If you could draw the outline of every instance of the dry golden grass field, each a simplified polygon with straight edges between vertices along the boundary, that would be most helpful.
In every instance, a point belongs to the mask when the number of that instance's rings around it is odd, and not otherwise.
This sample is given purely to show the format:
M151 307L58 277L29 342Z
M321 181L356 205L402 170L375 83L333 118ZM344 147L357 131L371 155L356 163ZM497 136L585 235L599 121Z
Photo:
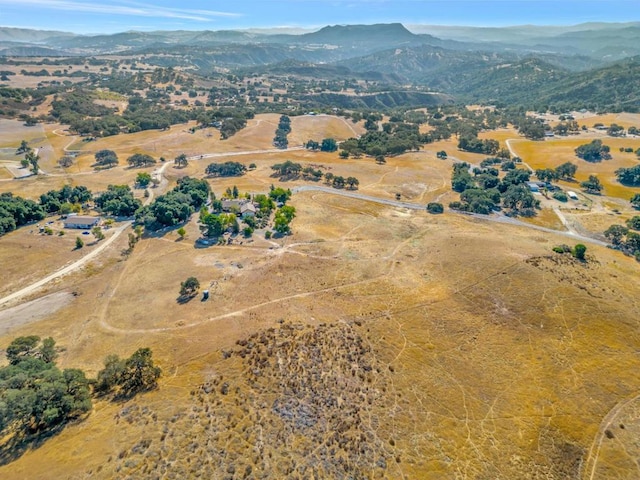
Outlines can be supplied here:
M619 168L628 168L638 164L638 157L633 153L620 152L619 148L631 147L634 151L640 148L640 138L602 138L604 144L610 146L612 158L598 163L588 162L577 157L574 152L577 147L590 142L593 138L581 136L576 138L561 138L547 139L542 142L536 142L520 139L510 141L511 145L517 154L533 169L546 168L552 168L569 161L579 166L575 177L578 182L584 181L591 175L597 175L604 187L604 195L621 198L628 200L638 189L621 185L617 180L614 172ZM579 185L574 184L575 189L579 189Z
M109 353L128 356L139 347L150 346L163 373L158 389L126 402L97 401L91 414L0 468L2 479L99 478L213 478L564 479L638 478L640 408L638 299L640 263L611 249L588 243L587 263L552 252L553 245L576 242L561 235L449 213L436 215L315 191L294 194L290 202L297 209L290 236L266 240L262 234L224 246L195 247L199 232L194 216L182 241L174 231L142 238L129 257L122 256L126 234L85 267L30 296L18 311L1 306L0 349L18 335L53 336L62 348L59 366L82 368L94 376ZM479 163L483 156L458 152L453 139L377 164L370 158L341 160L337 155L302 151L260 153L193 160L186 169L165 168L169 188L182 175L202 176L207 163L229 159L258 166L243 177L209 180L216 195L235 184L241 191L266 192L271 183L291 187L311 182L281 182L271 176L271 165L288 159L360 180L359 193L392 200L398 192L404 200L421 204L458 198L450 191L451 158ZM113 182L131 183L137 171L120 167L92 174L91 155L101 148L113 148L122 160L137 150L170 160L182 152L192 155L269 149L278 116L259 116L227 142L204 130L188 133L187 125L84 143L83 154L67 175L0 182L0 189L32 197L70 181L98 190ZM0 239L0 258L7 278L20 287L75 258L70 234L53 238L29 234L27 227ZM335 118L318 116L293 118L290 145L326 137L347 138L360 127ZM569 222L590 233L632 214L627 204L603 197L585 212L564 211ZM552 166L561 163L570 148L559 141L534 143L517 140L512 146L528 164L542 157ZM176 302L179 286L190 275L212 292L209 301ZM55 158L72 139L45 127L46 137ZM547 207L534 222L562 230L560 219ZM435 152L445 149L450 160L436 160ZM3 285L0 296L15 290L15 286ZM626 163L614 153L611 165ZM620 204L620 217L611 212Z

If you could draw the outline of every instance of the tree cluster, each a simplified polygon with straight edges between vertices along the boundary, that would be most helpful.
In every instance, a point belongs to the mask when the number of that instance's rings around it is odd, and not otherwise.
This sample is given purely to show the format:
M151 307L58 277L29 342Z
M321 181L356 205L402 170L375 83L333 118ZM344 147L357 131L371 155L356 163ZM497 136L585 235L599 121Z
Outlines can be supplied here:
M357 189L359 184L359 180L355 177L350 176L346 178L339 175L335 175L331 172L327 172L324 176L325 183L332 186L333 188L340 189L344 188L347 184L349 189L353 190Z
M228 139L236 133L246 127L247 120L254 117L254 112L248 109L236 108L222 108L215 110L209 110L199 109L196 114L196 119L201 128L213 126L219 129L222 139ZM213 104L210 98L209 103Z
M247 170L245 166L238 162L228 161L223 163L212 163L207 166L204 173L210 177L221 177L242 176Z
M92 193L84 186L79 186L73 187L69 185L66 185L59 190L51 190L40 196L40 204L47 213L55 213L59 212L66 213L70 213L72 205L78 205L90 201L92 198Z
M83 371L76 369L60 370L55 363L57 352L53 338L41 339L37 336L17 337L7 348L6 355L9 365L0 368L0 436L13 435L20 437L29 434L37 434L45 432L83 415L92 408L89 383Z
M586 181L581 182L581 187L585 189L587 193L594 194L598 194L604 189L598 177L594 175L590 175Z
M340 144L340 149L353 157L358 158L364 154L374 157L382 155L399 155L411 150L419 150L422 145L428 141L419 131L419 126L417 125L399 122L385 124L382 131L378 131L377 128L377 123L373 122L376 126L376 128L370 130L359 138L351 138L345 141Z
M495 155L499 150L499 144L498 140L488 139L483 140L476 137L468 136L461 136L458 143L458 148L464 151L489 155Z
M611 158L610 151L610 147L603 144L601 140L594 140L588 144L581 145L575 149L575 153L578 157L583 159L589 162L599 162L603 160L607 160Z
M604 233L605 237L610 241L613 247L618 249L625 253L625 254L634 256L640 262L640 235L627 226L615 224L617 225L611 225ZM631 222L631 226L635 226L635 222Z
M95 165L100 167L109 168L114 166L118 164L118 156L113 150L104 149L95 153L95 161L96 159Z
M571 253L573 257L583 262L586 258L586 254L587 248L584 244L576 244L574 248L572 248L566 244L562 244L552 248L553 251L560 254Z
M46 215L45 209L32 200L24 199L18 196L13 196L12 192L0 193L0 236L12 231L18 227L33 221L38 221L43 219Z
M539 119L534 118L526 116L518 122L518 130L520 134L531 140L542 140L545 136L545 127L543 121Z
M95 199L95 205L104 213L116 216L129 217L135 214L141 206L141 202L133 197L133 192L128 185L109 185L106 192L99 194Z
M452 202L450 208L457 210L483 214L488 214L497 208L500 204L512 214L517 215L534 215L539 203L534 197L526 184L529 180L530 175L528 171L518 169L510 170L500 181L497 169L476 169L473 176L469 172L470 165L464 162L454 164L452 175L452 189L460 193L460 201Z
M147 154L136 153L127 158L127 163L132 167L144 167L153 165L157 162L154 158Z
M95 384L95 392L100 395L114 394L116 398L129 398L140 392L149 391L157 388L157 381L161 375L161 369L153 363L151 348L140 348L127 359L121 359L116 355L109 355L104 362L104 368L98 372Z
M271 168L274 172L273 176L279 177L281 181L297 179L303 169L301 164L289 160L278 164L274 164Z
M288 146L288 140L287 136L291 131L291 122L289 117L285 115L282 115L279 120L279 123L277 128L275 134L273 141L274 146L281 149L286 149Z
M338 148L338 144L336 140L332 138L325 138L320 142L310 140L304 145L306 149L315 151L319 150L325 152L335 152Z
M212 238L216 238L220 236L229 229L231 229L233 233L239 233L239 225L236 213L231 213L227 214L223 213L210 213L204 207L200 213L199 224L200 222L200 230L205 237Z
M285 205L276 211L274 219L274 230L280 234L285 235L290 233L290 224L295 216L295 209L293 206L289 206Z
M205 205L210 193L210 188L207 181L188 177L185 177L178 180L178 184L174 189L159 197L151 204L141 208L136 213L136 223L141 224L150 230L156 230L168 226L172 226L187 221L194 212L198 211Z
M640 165L635 165L637 166L626 168L621 168L616 170L615 173L619 182L625 185L634 186L640 186Z

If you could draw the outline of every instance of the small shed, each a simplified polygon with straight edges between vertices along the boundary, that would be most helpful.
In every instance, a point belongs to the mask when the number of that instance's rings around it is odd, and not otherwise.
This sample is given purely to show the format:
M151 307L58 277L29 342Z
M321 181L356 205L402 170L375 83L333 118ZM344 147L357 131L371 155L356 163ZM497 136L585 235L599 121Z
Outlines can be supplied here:
M64 228L83 229L89 229L100 224L101 220L101 217L87 216L76 216L68 216L64 221Z

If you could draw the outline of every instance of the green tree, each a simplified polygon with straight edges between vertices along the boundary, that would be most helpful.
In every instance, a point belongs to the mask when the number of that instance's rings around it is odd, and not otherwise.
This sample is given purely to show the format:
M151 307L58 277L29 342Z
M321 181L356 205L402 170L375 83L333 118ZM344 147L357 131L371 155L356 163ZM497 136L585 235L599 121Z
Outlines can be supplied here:
M20 144L20 145L16 151L17 156L19 154L25 153L31 150L26 140L22 140Z
M576 244L574 248L572 253L575 258L579 260L585 260L585 256L587 248L585 245L581 244Z
M94 388L95 391L100 394L106 394L111 392L120 382L121 377L125 367L125 361L121 359L116 355L108 355L104 362L104 368L98 372L96 382Z
M346 182L349 186L350 189L356 189L359 184L359 180L355 177L347 177Z
M132 167L143 167L152 165L156 163L156 161L152 156L145 154L137 153L127 158L127 163Z
M555 170L547 168L545 169L537 169L535 172L535 176L541 181L547 182L551 182L558 179L558 174Z
M604 233L605 237L610 240L613 245L617 247L621 246L624 238L629 232L628 228L622 225L611 225Z
M100 226L96 226L91 229L91 233L93 234L97 241L100 241L104 239L105 237L104 232L103 234L102 229Z
M638 230L640 230L640 216L636 215L626 221L626 224L629 229Z
M334 152L338 149L338 145L335 139L331 138L324 138L321 143L320 150L326 152Z
M274 230L280 234L283 235L290 233L290 227L289 225L295 216L295 208L290 206L284 206L276 212L274 219Z
M597 176L593 175L590 175L587 181L581 182L581 187L585 189L587 193L595 194L599 194L603 188L601 183Z
M39 171L39 164L40 156L33 151L31 150L26 153L25 159L28 161L31 166L32 174L37 175Z
M188 160L187 155L183 153L179 155L174 159L174 164L178 167L182 168L187 166L188 164Z
M271 189L269 193L269 197L276 202L285 204L290 197L291 197L292 193L290 189L285 189L281 187Z
M607 130L607 135L615 137L624 136L625 132L624 127L614 123L612 123Z
M200 283L196 277L188 277L185 281L181 283L180 294L182 296L186 296L191 297L196 294L200 287Z
M38 357L42 359L46 363L54 363L58 356L57 348L55 347L56 343L52 337L48 337L43 340L38 350Z
M432 203L428 203L426 209L429 213L434 214L440 214L444 212L443 204L435 202L430 202Z
M76 249L80 249L84 247L84 242L81 237L76 237L75 243L75 247Z
M599 162L603 160L611 159L610 151L610 147L603 144L601 140L594 140L588 144L581 145L575 149L575 153L578 157L590 162Z
M63 168L67 168L73 165L73 158L69 156L64 156L58 160L58 165Z
M556 167L555 171L558 177L566 180L573 179L577 170L578 166L570 162L566 162Z
M161 369L154 365L151 348L140 348L125 361L123 370L120 375L119 384L122 396L129 397L139 392L151 390L157 388L157 381L161 374Z
M33 335L29 336L16 337L6 349L6 357L11 365L16 365L26 358L30 357L34 358L37 351L37 347L40 341L40 337Z
M626 185L635 186L640 186L640 164L632 167L626 168L621 168L616 170L615 173L619 182Z
M184 227L180 227L177 231L177 233L180 237L181 240L184 239L184 238L186 234L186 229L185 231Z
M136 177L135 182L135 184L142 188L146 188L151 182L152 178L150 174L147 172L139 172Z
M526 215L533 215L533 210L538 204L531 192L524 184L512 184L507 189L502 196L503 205L515 213L520 213Z
M630 200L631 205L635 208L638 209L640 209L640 193L637 193L633 195L633 196Z
M96 161L96 165L108 168L112 167L118 164L118 156L113 150L104 149L95 153L94 157Z
M213 213L208 213L204 208L200 215L200 229L205 236L209 238L215 238L221 236L224 232L227 227L226 223L222 215L218 215Z

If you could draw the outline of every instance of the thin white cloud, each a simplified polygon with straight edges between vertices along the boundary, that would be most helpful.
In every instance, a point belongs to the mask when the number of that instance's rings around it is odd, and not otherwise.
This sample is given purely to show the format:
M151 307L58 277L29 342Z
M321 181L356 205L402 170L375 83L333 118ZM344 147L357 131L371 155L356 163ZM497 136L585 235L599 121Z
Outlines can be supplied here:
M218 17L236 17L241 15L236 13L196 9L191 9L169 8L156 6L143 3L132 2L112 4L94 4L71 0L19 0L19 7L31 6L45 9L102 14L134 16L162 18L175 18L187 20L206 22ZM0 0L0 5L17 6L15 0Z

